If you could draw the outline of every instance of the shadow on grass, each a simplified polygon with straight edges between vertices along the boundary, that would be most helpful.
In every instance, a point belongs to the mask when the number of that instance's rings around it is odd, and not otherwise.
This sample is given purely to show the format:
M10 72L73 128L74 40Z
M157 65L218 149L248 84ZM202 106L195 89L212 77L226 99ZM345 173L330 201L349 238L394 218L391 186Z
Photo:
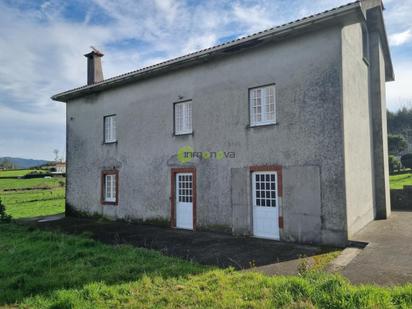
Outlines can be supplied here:
M113 245L126 244L138 247L157 250L166 255L176 257L206 265L216 266L221 268L232 267L236 269L245 269L255 266L260 266L298 259L302 257L309 257L320 254L336 251L336 248L323 246L304 245L287 242L268 240L251 237L237 237L229 234L201 231L194 232L146 224L117 221L109 221L101 218L81 217L68 217L58 221L35 224L43 229L56 230L71 234L79 234L87 232L90 237L100 242Z
M76 236L50 231L42 231L35 228L11 223L0 225L0 305L17 303L32 295L47 294L60 289L78 288L93 282L102 282L106 284L122 283L137 280L144 276L153 276L165 278L185 276L192 274L196 274L212 269L207 267L174 258L164 256L158 252L123 245L115 246L106 245L90 239L84 235Z

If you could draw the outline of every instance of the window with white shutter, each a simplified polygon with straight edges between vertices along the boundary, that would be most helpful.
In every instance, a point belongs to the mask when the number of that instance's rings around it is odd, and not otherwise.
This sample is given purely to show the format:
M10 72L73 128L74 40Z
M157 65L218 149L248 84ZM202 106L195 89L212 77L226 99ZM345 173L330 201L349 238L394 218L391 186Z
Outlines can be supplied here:
M192 133L192 101L188 101L184 102L176 103L174 105L174 114L175 122L174 120L175 128L175 134L177 135L188 134Z
M270 85L268 86L254 88L249 90L249 94L250 102L249 101L250 109L250 125L255 126L271 124L276 124L276 104L275 85Z
M114 115L104 116L104 142L107 143L112 143L117 141L116 130L116 116Z

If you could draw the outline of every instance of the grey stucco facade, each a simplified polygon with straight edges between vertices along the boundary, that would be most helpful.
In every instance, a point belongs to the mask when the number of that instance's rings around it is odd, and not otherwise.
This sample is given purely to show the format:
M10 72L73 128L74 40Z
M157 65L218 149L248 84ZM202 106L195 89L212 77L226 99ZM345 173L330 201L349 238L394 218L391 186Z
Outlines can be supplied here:
M279 239L289 241L345 245L350 237L374 218L383 218L390 215L387 191L386 137L384 89L386 59L382 55L381 37L370 27L369 59L364 59L362 27L366 25L365 16L359 6L353 4L353 9L340 16L321 21L284 37L270 40L258 46L242 49L200 61L192 65L166 71L143 79L85 95L64 99L67 103L67 206L69 210L91 215L96 214L109 218L150 222L171 222L171 195L171 168L192 167L196 169L197 190L195 228L200 229L218 230L252 236L251 176L250 167L278 165L281 169L282 194L279 198L279 215L282 219ZM251 128L249 118L249 89L268 84L276 84L276 124ZM188 99L192 100L193 135L173 135L173 103ZM101 172L112 168L118 171L118 205L101 205ZM196 151L223 151L235 153L235 158L193 160L183 165L176 157L178 149L189 145ZM117 143L103 144L103 117L115 113L117 120Z

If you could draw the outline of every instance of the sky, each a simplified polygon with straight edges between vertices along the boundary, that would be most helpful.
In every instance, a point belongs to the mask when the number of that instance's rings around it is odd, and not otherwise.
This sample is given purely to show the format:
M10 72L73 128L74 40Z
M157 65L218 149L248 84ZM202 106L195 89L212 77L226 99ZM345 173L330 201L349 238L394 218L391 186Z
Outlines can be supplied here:
M69 1L57 0L40 1L12 0L0 0L0 156L10 156L50 160L54 158L53 150L57 149L63 154L65 150L65 104L51 101L50 95L86 84L86 58L82 56L94 46L103 52L102 64L105 78L111 77L168 59L208 47L350 2L346 0L213 0L206 1L196 0L73 0ZM387 105L390 110L395 111L403 106L412 106L412 4L412 0L385 0L385 19L395 71L396 82L387 83Z

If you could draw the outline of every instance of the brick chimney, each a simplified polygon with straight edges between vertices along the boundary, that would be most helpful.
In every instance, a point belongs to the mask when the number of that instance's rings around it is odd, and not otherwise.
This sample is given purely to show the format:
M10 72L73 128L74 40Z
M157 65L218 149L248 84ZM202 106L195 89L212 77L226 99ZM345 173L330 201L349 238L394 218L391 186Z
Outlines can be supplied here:
M105 55L93 47L90 48L94 49L89 53L84 55L87 59L87 85L90 85L103 81L103 73L102 71L101 58Z

